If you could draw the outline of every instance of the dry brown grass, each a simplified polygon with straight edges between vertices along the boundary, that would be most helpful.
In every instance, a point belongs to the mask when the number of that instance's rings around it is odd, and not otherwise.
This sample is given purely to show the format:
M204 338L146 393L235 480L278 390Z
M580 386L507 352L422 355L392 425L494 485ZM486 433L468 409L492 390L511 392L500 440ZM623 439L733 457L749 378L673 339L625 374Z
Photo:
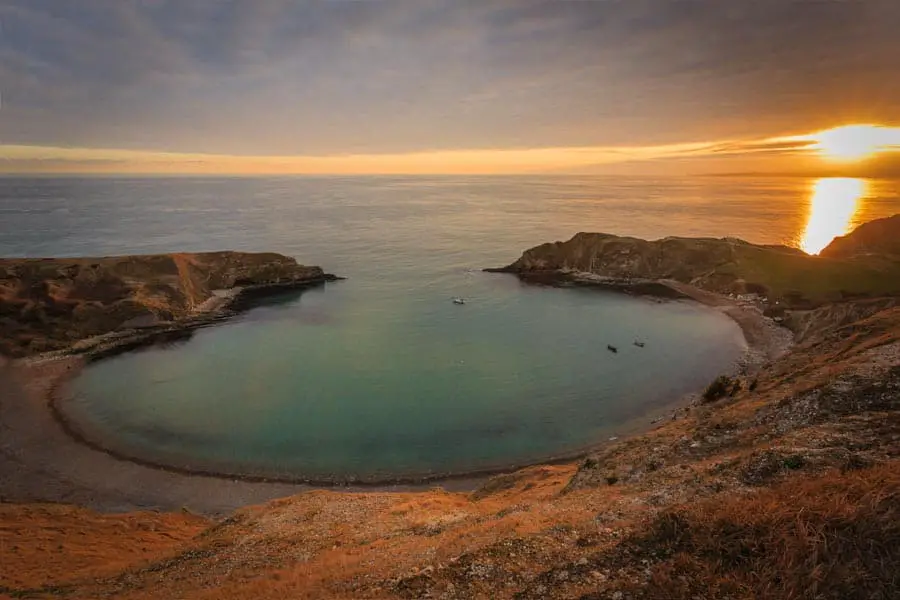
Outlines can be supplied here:
M654 568L649 587L642 589L644 596L661 600L686 598L779 599L879 599L900 598L900 464L894 462L880 467L847 473L834 472L812 479L796 480L742 497L720 498L691 507L665 511L651 522L648 530L633 537L627 544L646 556L663 558Z
M19 590L19 597L26 596L22 590L37 590L48 587L64 587L75 582L113 575L124 569L176 553L210 525L208 520L186 513L155 513L101 514L85 509L53 504L0 504L0 599L7 590Z

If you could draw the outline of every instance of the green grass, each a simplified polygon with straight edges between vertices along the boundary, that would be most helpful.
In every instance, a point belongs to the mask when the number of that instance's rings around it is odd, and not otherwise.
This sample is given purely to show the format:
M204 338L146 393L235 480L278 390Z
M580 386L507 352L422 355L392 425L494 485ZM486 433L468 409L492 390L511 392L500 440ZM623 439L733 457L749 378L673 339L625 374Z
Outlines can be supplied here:
M723 272L730 272L750 283L756 283L767 287L772 298L787 298L793 293L799 293L804 298L815 303L838 300L846 296L875 296L900 294L900 263L872 259L840 260L781 252L777 250L748 246L739 250L736 260L731 266L719 269Z

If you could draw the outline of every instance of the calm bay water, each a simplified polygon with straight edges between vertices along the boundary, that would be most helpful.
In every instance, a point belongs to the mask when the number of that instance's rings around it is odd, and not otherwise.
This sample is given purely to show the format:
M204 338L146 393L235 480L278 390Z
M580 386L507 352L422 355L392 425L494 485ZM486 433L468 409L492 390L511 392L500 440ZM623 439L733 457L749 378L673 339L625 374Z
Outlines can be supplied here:
M816 249L854 224L900 211L900 185L886 181L718 178L653 180L561 176L549 177L0 179L0 256L66 256L214 250L278 251L350 279L315 291L283 296L225 325L201 331L184 345L140 351L96 364L78 379L71 413L89 432L121 450L173 463L232 471L328 477L457 471L529 461L590 444L616 431L624 422L699 386L733 362L743 348L737 327L723 316L689 304L652 302L596 292L527 288L509 276L481 274L478 269L510 263L527 247L589 230L656 238L668 235L733 236L761 243L786 243ZM449 303L453 295L471 298L465 307ZM618 355L606 351L607 342L620 346ZM648 341L644 349L631 344L636 337Z

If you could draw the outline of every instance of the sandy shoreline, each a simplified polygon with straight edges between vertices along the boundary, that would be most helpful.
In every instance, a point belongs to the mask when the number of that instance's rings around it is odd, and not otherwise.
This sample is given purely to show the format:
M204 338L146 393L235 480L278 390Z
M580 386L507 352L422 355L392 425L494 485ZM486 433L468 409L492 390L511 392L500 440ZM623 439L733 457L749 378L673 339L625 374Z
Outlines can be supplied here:
M55 390L83 367L86 359L76 356L0 364L0 502L60 502L77 504L105 511L123 511L139 509L175 510L182 508L209 515L226 514L239 507L323 487L344 490L416 491L439 486L448 490L471 491L492 474L516 470L513 466L475 473L435 477L423 482L383 483L334 486L333 482L296 483L283 481L266 481L264 477L237 477L179 469L117 455L67 429L64 414L53 406ZM740 326L748 345L748 351L737 371L750 372L784 353L790 345L791 333L764 317L755 307L722 296L672 282L664 283L685 296L728 315ZM618 437L640 434L690 402L691 395L676 400L617 428ZM608 443L600 440L590 447L537 463L570 462Z
M667 280L662 283L699 303L719 311L731 318L740 327L748 346L748 355L744 360L744 370L751 371L779 358L787 352L793 343L793 334L787 329L777 324L751 303L733 299L726 296L703 290L687 284Z
M49 405L54 387L78 372L86 363L81 357L62 357L22 364L0 365L0 502L57 502L77 504L104 511L127 511L143 509L176 510L183 508L206 515L228 514L238 507L321 488L305 484L246 480L219 476L206 476L146 465L114 456L72 437L59 423ZM342 491L405 491L431 489L434 485L332 486ZM463 478L442 483L442 487L451 490L473 490L484 478Z

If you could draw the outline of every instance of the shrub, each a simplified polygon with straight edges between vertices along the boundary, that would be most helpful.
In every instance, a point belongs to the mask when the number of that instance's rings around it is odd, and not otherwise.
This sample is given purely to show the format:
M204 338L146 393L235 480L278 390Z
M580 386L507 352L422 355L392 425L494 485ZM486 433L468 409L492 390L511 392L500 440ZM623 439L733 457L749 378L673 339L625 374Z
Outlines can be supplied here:
M703 393L702 398L705 403L714 402L727 396L733 396L741 390L741 383L739 379L732 378L726 375L721 375L714 380L706 389Z
M769 293L769 289L764 285L756 283L748 282L745 285L745 289L747 293L752 294L756 294L760 296L767 296Z
M783 462L785 467L789 469L794 470L800 469L804 466L806 461L802 455L792 455L785 458Z

